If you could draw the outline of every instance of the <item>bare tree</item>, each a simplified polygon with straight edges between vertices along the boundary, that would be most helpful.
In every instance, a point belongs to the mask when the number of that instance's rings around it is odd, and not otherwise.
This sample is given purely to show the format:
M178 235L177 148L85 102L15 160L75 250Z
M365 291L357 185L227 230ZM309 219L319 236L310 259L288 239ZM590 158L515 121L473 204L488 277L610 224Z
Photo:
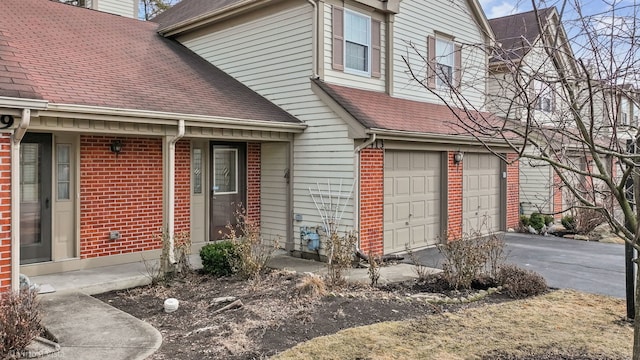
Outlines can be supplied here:
M410 79L450 108L458 119L454 125L463 133L473 136L489 150L506 161L513 160L492 149L487 140L501 138L523 160L552 168L556 179L554 186L563 188L575 200L564 204L563 212L573 209L584 210L601 217L635 249L640 250L639 220L633 199L640 195L640 159L638 121L640 98L636 87L640 78L639 29L638 24L639 6L634 2L613 0L601 5L599 13L587 15L580 0L559 0L555 2L545 1L531 1L533 10L529 17L533 22L517 16L519 23L508 24L510 37L482 43L456 43L455 51L479 54L489 59L488 71L470 71L472 61L458 65L460 69L443 71L436 51L430 53L419 45L408 43L405 61ZM634 358L640 360L640 307L635 307ZM469 94L485 87L484 103ZM634 186L630 191L626 186L632 178ZM635 293L636 300L640 299L640 286ZM635 281L640 284L640 271ZM417 67L416 58L421 60Z
M175 5L180 0L141 0L141 8L142 16L144 20L149 20L153 18L159 14Z

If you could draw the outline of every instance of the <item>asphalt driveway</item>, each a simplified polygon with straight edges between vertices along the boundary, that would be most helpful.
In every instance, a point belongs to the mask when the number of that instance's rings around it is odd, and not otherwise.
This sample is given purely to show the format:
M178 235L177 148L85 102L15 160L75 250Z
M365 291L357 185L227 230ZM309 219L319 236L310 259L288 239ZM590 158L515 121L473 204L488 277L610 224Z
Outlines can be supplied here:
M544 276L550 287L559 288L569 288L591 293L597 293L621 298L625 297L624 245L573 240L555 237L546 237L515 233L506 233L505 237L507 257L507 262L516 264L522 267L539 273ZM431 248L416 252L418 259L424 266L440 267L441 261L437 249Z

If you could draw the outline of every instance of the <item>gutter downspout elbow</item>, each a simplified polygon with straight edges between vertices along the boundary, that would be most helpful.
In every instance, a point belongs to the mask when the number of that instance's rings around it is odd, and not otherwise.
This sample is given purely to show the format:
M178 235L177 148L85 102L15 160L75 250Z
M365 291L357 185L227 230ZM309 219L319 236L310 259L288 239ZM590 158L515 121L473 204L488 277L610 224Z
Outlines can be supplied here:
M318 60L318 48L317 50L318 44L318 19L319 13L317 0L307 0L313 8L312 25L312 73L313 79L319 79Z
M19 290L20 284L19 276L20 274L20 170L20 144L30 124L31 113L30 109L22 109L22 115L20 123L12 135L11 140L11 251L11 290L15 291Z
M185 121L181 119L178 122L178 134L168 140L169 149L167 169L167 181L168 185L167 192L168 199L167 200L167 229L169 240L169 262L174 265L176 262L174 250L175 233L175 151L176 143L185 135Z
M377 134L373 133L369 139L360 145L355 148L354 153L356 168L355 184L354 188L356 192L355 201L355 209L356 215L354 219L354 227L358 232L358 234L361 234L360 223L360 180L361 176L360 165L360 151L375 142ZM356 246L356 251L361 251L360 242L360 238L358 235L358 242Z

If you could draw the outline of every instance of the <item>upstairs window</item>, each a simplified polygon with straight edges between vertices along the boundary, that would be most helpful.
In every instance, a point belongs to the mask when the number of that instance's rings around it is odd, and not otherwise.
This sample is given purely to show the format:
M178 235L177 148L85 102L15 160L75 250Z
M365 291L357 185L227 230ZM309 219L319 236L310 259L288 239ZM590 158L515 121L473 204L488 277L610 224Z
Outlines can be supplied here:
M552 89L550 85L544 82L538 80L534 80L534 88L535 104L534 109L539 110L545 112L550 112L554 111L554 106L553 95Z
M345 57L345 71L359 73L366 75L370 75L370 56L371 44L370 26L371 22L370 18L345 9L344 18Z
M456 89L460 87L462 75L461 68L461 46L453 42L453 38L447 37L439 37L427 36L427 53L428 59L427 80L427 84L429 88L446 90L452 88Z
M339 7L333 5L332 12L332 69L342 71L347 73L370 77L381 77L381 21L359 13Z
M621 125L625 126L629 125L628 120L628 114L626 112L622 112L621 117Z
M454 46L453 42L437 38L436 41L436 82L437 88L442 89L448 87L453 84L454 54Z

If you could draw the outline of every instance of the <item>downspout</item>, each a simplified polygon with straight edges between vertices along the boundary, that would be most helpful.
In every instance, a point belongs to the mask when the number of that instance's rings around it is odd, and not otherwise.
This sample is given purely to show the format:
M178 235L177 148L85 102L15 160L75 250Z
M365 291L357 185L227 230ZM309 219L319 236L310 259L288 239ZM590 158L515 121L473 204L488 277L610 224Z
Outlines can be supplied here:
M176 263L174 251L175 225L175 154L176 144L185 134L185 120L179 120L178 125L178 134L168 140L169 149L169 156L167 168L168 179L167 196L168 194L167 205L167 231L169 239L169 262L172 264Z
M354 151L356 174L355 180L356 182L354 187L356 194L354 197L356 214L354 218L354 227L358 232L358 234L362 234L359 227L360 221L360 180L361 176L360 165L360 151L368 146L372 144L376 141L376 133L373 133L369 139L357 147L356 147ZM356 250L359 251L361 250L360 243L360 238L358 235L358 241Z
M312 75L313 79L319 79L318 70L318 53L317 49L318 45L318 31L317 27L318 21L318 7L317 0L306 0L311 4L313 8L312 27Z
M23 109L21 121L17 128L14 131L11 141L11 289L15 291L19 290L20 258L20 164L20 144L29 126L30 122L31 113L30 109Z

